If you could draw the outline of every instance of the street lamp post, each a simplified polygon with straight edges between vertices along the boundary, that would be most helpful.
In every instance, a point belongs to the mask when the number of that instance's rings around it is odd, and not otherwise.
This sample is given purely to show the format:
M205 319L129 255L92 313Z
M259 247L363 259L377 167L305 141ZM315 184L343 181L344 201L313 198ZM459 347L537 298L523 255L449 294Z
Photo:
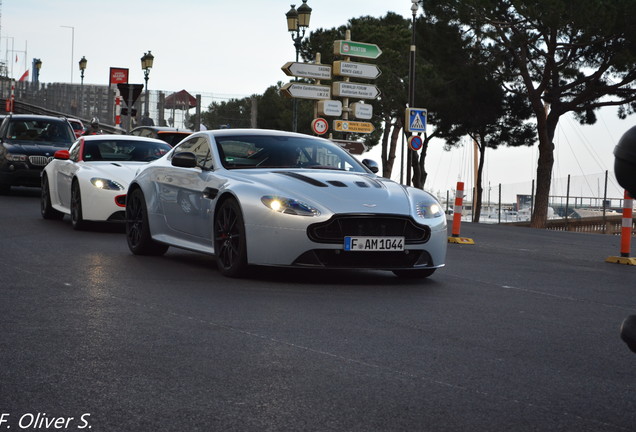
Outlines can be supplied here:
M419 9L419 0L411 0L412 2L411 8L412 16L412 36L410 49L409 68L409 95L408 100L409 108L414 108L415 102L415 75L416 53L415 37L416 15ZM407 163L406 186L411 185L412 154L412 150L409 148L406 149L407 155ZM405 125L408 120L409 119L405 119Z
M79 67L81 75L81 79L80 100L80 107L79 111L80 113L80 117L83 113L84 103L84 93L83 89L84 73L87 66L87 60L84 55L82 58L79 62Z
M73 68L74 56L74 32L75 28L72 26L60 26L62 27L71 29L72 33L71 55L71 77L70 82L72 85L73 81L73 72L74 66Z
M296 61L298 63L302 40L309 25L312 9L307 4L307 0L302 0L303 4L296 10L295 5L291 5L291 9L286 14L288 31L290 32L292 40L293 40L296 53ZM295 133L297 130L297 119L298 115L297 110L297 99L293 97L292 104L292 129Z
M149 73L153 65L154 57L149 50L141 59L141 67L144 72L145 86L145 98L144 115L149 112L149 91L148 87Z
M42 61L39 59L35 58L34 57L32 66L33 72L33 77L32 82L36 84L39 83L39 73L42 65Z

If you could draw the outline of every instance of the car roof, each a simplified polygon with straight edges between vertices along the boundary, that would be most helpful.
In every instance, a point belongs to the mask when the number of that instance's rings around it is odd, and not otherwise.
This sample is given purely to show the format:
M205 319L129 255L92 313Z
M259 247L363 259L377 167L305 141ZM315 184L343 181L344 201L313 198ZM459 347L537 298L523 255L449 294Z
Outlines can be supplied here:
M32 119L35 120L49 120L62 121L66 121L65 117L50 116L46 115L28 114L11 114L7 117L10 117L11 119L26 120Z
M130 133L137 130L150 130L159 132L160 131L182 132L187 132L192 133L192 131L185 129L180 129L172 127L162 126L139 126L134 128L133 128Z
M138 141L153 142L157 143L166 144L166 142L162 140L154 138L128 135L112 134L101 134L97 135L87 135L80 137L86 141L115 141L119 140L124 141Z

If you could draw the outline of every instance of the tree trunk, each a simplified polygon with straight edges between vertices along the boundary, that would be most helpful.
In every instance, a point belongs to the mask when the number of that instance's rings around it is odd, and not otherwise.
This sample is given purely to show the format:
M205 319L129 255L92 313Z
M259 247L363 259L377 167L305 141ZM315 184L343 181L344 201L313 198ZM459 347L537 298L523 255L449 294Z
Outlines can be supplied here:
M396 156L396 152L398 140L400 136L402 128L402 122L399 117L396 122L393 126L393 131L392 131L389 145L390 145L389 151L388 162L389 167L388 172L384 177L389 178L391 177L392 171L394 164Z
M534 204L534 209L532 214L530 226L534 228L545 228L547 221L552 170L554 163L554 145L552 141L558 120L558 116L551 112L547 117L538 112L537 119L537 125L539 140L539 156L537 168L536 189Z
M482 181L482 177L485 158L485 153L486 147L485 143L481 142L477 142L477 146L479 150L479 159L478 163L477 176L475 184L475 193L473 199L473 222L478 223L480 219L482 203L483 190Z

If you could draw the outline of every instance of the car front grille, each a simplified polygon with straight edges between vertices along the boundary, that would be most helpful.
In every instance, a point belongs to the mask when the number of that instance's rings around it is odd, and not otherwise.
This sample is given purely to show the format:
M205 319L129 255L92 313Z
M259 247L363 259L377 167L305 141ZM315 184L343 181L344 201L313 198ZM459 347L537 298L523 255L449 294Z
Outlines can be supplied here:
M52 157L42 156L34 155L36 156L29 156L29 161L31 165L36 166L45 166L51 161L55 158Z
M404 236L406 244L419 244L427 242L430 237L430 227L423 225L416 224L411 218L402 216L378 215L369 214L367 215L342 215L336 216L325 222L310 225L307 230L307 234L312 241L319 243L343 243L345 236Z

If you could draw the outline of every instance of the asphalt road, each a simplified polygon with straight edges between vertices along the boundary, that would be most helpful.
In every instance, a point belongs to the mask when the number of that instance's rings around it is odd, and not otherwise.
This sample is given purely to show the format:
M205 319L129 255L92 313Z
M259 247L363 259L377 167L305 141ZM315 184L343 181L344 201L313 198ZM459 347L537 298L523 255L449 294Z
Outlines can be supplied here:
M72 231L69 220L45 221L39 215L39 190L20 189L0 199L0 430L15 430L173 431L635 431L636 427L636 358L619 339L619 327L625 316L636 312L636 267L604 263L606 257L619 254L619 239L611 236L552 232L516 227L464 224L461 235L475 239L475 245L449 245L447 266L425 281L404 281L380 271L345 271L323 272L259 268L246 280L220 277L213 258L171 248L164 257L137 257L130 254L120 228L97 226L82 232Z

